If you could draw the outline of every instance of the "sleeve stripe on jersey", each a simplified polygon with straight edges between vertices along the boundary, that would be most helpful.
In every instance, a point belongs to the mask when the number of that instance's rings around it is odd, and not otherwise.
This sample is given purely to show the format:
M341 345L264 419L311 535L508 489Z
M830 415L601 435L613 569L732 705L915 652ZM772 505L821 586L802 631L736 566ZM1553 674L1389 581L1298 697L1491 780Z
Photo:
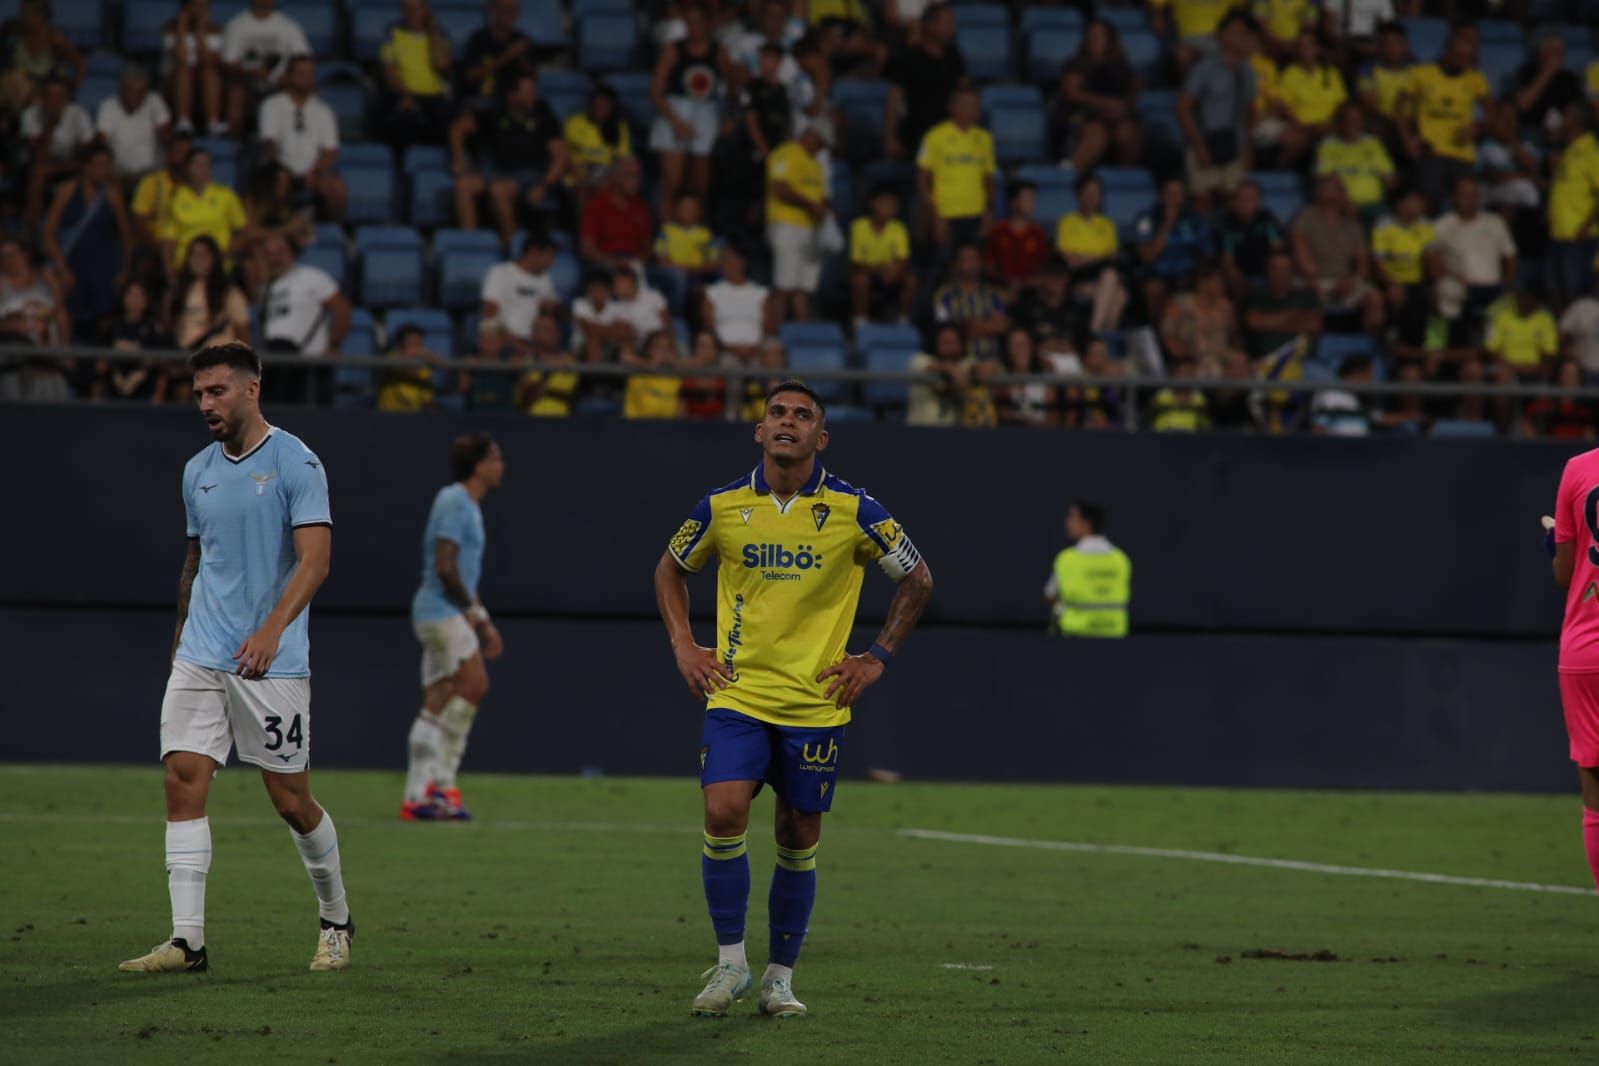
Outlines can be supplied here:
M921 557L908 537L902 534L898 545L893 551L886 554L879 560L879 565L890 578L897 582L901 580L916 568L921 563Z
M294 524L291 528L296 529L320 527L333 528L333 523L329 520L313 520Z

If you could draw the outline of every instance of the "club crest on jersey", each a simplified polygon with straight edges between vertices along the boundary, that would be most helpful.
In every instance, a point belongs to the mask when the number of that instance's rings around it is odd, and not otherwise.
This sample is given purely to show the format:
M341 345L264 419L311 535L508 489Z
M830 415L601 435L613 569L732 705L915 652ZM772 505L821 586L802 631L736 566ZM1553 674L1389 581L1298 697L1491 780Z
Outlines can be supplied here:
M274 479L275 475L271 474L255 473L251 473L250 477L255 481L257 489L257 496L264 496L266 489L267 483Z
M816 528L819 533L822 530L831 513L830 507L826 503L818 502L811 505L811 511Z
M743 507L739 509L743 522L743 524L748 525L753 513L753 508L747 507Z

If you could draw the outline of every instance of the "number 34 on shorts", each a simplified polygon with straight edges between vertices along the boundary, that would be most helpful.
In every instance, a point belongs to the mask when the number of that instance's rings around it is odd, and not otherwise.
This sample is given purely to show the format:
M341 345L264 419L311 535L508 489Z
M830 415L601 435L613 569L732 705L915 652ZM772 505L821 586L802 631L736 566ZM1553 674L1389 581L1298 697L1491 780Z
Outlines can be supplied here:
M231 673L181 661L174 663L161 709L161 755L182 750L207 755L222 766L236 747L239 760L272 772L293 773L308 769L310 737L310 678L271 678L246 681Z

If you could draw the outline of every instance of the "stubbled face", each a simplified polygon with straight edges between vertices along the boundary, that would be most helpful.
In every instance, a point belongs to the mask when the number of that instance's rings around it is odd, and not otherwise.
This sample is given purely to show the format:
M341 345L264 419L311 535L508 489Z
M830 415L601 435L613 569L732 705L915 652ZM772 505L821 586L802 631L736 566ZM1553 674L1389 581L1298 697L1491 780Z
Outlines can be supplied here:
M226 366L214 366L196 373L193 383L193 394L200 413L215 441L238 440L246 426L258 416L259 381L242 371Z
M795 392L779 392L768 401L763 419L756 426L756 439L768 457L800 463L826 447L827 435L821 414L808 396Z

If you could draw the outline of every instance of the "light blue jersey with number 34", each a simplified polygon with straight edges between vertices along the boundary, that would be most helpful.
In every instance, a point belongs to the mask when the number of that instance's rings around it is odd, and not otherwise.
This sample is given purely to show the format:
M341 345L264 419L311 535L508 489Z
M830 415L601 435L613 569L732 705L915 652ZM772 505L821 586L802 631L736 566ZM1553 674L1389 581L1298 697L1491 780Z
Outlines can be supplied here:
M274 427L254 449L239 458L228 457L216 442L190 459L183 476L183 494L187 516L187 535L200 541L200 564L176 658L203 667L233 672L238 664L232 654L265 620L280 599L298 563L293 541L294 528L331 524L327 479L321 461L301 440ZM297 678L309 675L308 607L285 629L267 678Z

